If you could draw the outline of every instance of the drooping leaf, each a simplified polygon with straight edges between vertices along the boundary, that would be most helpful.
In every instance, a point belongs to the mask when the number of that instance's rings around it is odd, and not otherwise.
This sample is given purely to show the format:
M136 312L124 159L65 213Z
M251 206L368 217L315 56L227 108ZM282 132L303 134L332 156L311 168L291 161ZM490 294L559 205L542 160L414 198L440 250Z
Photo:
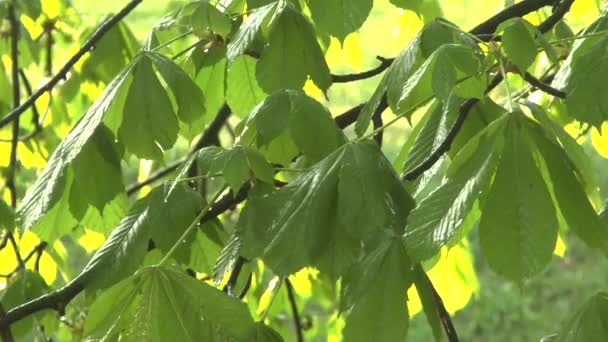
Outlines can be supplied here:
M530 23L520 18L515 18L501 24L497 31L502 31L502 46L507 56L518 68L520 73L524 74L528 68L534 61L536 57L536 45L534 37L534 33Z
M481 246L486 260L495 271L509 279L519 281L539 273L550 262L557 239L558 228L556 214L549 191L535 162L524 130L519 124L523 117L519 120L510 120L505 133L505 146L492 184L483 207L479 225Z
M327 157L284 187L270 194L251 198L237 225L236 231L242 242L242 254L247 257L261 257L277 274L288 275L307 265L314 265L334 277L341 275L359 255L362 242L385 229L400 234L407 215L413 204L391 167L375 145L366 142L347 144Z
M317 87L324 91L328 89L332 82L330 72L323 53L317 41L313 27L306 17L288 4L280 14L271 28L268 40L268 44L264 49L256 66L256 77L261 87L266 93L271 93L281 89L301 89L309 76Z
M373 0L349 1L345 0L329 1L319 0L311 0L308 3L313 19L320 31L336 37L343 43L345 38L349 34L359 29L367 18L372 8ZM336 18L342 18L337 21Z
M278 5L276 1L261 7L257 8L250 14L245 22L241 25L228 45L227 50L227 57L230 62L232 62L239 56L243 54L253 41L256 35L262 26L266 17L272 12L276 10Z
M413 282L419 297L426 317L431 329L436 342L440 342L444 340L444 333L440 316L437 307L438 303L434 293L435 290L427 275L424 273L424 269L419 264L413 268Z
M120 163L122 152L115 142L111 132L105 126L101 125L96 131L91 139L86 143L78 157L70 164L74 174L73 181L69 194L70 208L73 215L76 219L82 219L84 216L89 206L93 206L101 213L103 212L105 205L113 199L120 193L124 191L124 186L122 182L122 175ZM99 182L103 179L103 183Z
M408 253L414 263L431 257L439 251L440 247L444 245L452 238L457 235L459 228L472 208L474 202L488 183L495 167L497 157L502 149L502 140L501 133L505 120L498 120L472 139L459 153L455 158L448 171L447 178L443 184L418 203L416 207L410 214L403 239Z
M203 1L199 1L196 8L190 16L190 22L194 30L201 31L211 31L225 37L230 33L232 25L230 19L223 13L214 6L207 2Z
M169 340L188 341L247 341L254 328L254 323L245 304L200 281L187 275L181 270L173 268L156 266L142 269L135 275L122 281L100 295L91 307L87 320L84 334L88 340L108 340L119 339L123 341L165 341Z
M567 59L558 72L553 83L555 87L567 92L565 103L569 114L580 121L589 123L600 129L602 122L608 119L608 99L602 91L603 82L608 76L608 62L605 52L608 46L608 35L596 35L590 37L577 40L573 45L571 52ZM596 32L604 32L608 27L608 14L603 14L592 24L580 33L587 36Z
M561 330L559 335L556 340L558 342L577 342L581 341L598 342L608 339L608 322L605 317L608 317L608 294L605 292L600 292L587 300L566 323Z
M246 139L254 139L258 147L267 146L280 149L290 145L295 145L300 151L314 162L323 158L343 144L345 140L343 133L337 127L329 112L324 106L301 91L293 90L282 90L271 95L254 109L244 121L243 135ZM280 145L272 145L273 141L280 139L285 132L288 142L283 141ZM280 161L270 157L275 152L271 150L265 155L272 161ZM289 160L297 155L297 149L294 154L286 158Z
M77 157L96 130L105 114L109 112L122 109L112 105L115 97L120 90L128 75L131 67L127 67L124 71L119 74L108 86L83 117L62 141L52 155L44 169L32 187L30 187L17 212L20 227L21 231L30 227L42 217L59 199L56 193L58 183L65 174L65 170L69 163Z
M170 99L161 84L154 72L151 62L148 58L140 58L138 63L133 68L133 79L126 99L122 123L118 132L119 139L124 142L127 150L141 158L157 160L162 160L163 149L170 148L176 141L179 127L177 119L174 114Z
M341 297L343 308L351 308L347 318L343 333L344 339L350 341L401 341L405 340L408 327L409 316L406 302L407 298L406 292L412 281L409 259L399 239L384 237L364 258L351 269L350 273L344 277Z
M195 121L205 114L205 100L202 91L192 79L178 66L169 58L159 53L151 52L145 52L145 56L155 65L163 79L167 84L171 92L177 103L177 109L176 113L178 118L185 123L191 123ZM152 81L151 75L147 75L150 81ZM151 85L149 85L147 90L151 91ZM144 70L148 71L145 65Z
M569 228L577 234L588 246L598 249L604 253L608 252L608 227L602 223L597 213L584 192L584 188L576 175L575 168L564 151L555 143L547 139L538 129L527 130L538 149L537 158L542 158L546 164L550 185L555 198L555 203Z
M214 47L204 50L202 48L196 49L191 56L195 69L195 81L204 94L205 108L205 112L213 115L218 112L224 102L227 101L225 84L227 80L226 73L227 61L225 55L226 51L224 47ZM198 130L197 134L200 133L201 127L199 125ZM234 107L230 107L234 112Z
M227 75L227 79L226 100L234 112L239 116L243 117L251 111L255 106L266 98L267 94L259 87L255 74L255 68L256 62L254 58L249 56L244 55L236 58L229 68Z

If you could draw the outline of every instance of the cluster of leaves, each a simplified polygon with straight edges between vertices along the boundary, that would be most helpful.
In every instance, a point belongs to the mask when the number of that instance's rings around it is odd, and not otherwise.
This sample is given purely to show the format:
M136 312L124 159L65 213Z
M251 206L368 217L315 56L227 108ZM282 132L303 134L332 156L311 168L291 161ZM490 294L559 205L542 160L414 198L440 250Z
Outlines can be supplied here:
M406 339L409 319L408 294L419 297L437 341L456 338L445 308L424 270L432 267L445 249L465 245L470 230L478 228L484 259L495 272L516 283L539 274L550 261L560 232L572 231L591 248L608 252L608 223L595 209L598 203L597 184L586 154L562 126L573 120L600 128L608 111L600 82L606 79L607 15L602 15L575 37L561 16L547 29L519 17L536 10L533 0L527 13L497 15L496 30L473 35L444 19L427 18L430 11L401 0L390 2L425 16L426 25L390 64L370 99L346 125L334 118L323 103L302 89L316 86L327 100L334 79L324 55L332 36L341 41L361 27L372 9L372 0L342 1L238 0L217 2L197 1L179 5L157 23L139 48L126 23L116 24L56 91L59 100L50 99L51 122L35 117L33 126L16 124L17 130L39 129L49 133L35 149L52 152L35 179L20 177L27 190L16 209L0 200L0 226L5 232L2 249L17 237L23 242L29 233L49 246L60 277L49 283L22 259L1 292L0 330L19 339L32 339L42 334L98 340L143 340L278 341L302 336L304 328L290 279L305 277L296 290L319 325L308 334L322 338L337 330L346 341L394 341ZM607 298L602 292L589 300L560 332L558 341L577 341L608 336L602 316ZM401 118L416 123L398 157L390 162L375 138ZM50 28L61 17L47 18L37 1L0 2L0 16L17 13L37 25ZM185 156L161 175L129 192L122 179L132 177L133 166L153 162L162 165L177 154ZM81 117L69 116L66 103L77 102L78 89L102 84L103 90ZM107 235L91 255L74 241L84 232ZM16 163L11 160L2 170L7 178L6 197L15 196ZM533 102L526 81L557 96ZM13 21L21 35L20 44L35 47L30 32ZM0 88L12 89L7 70L0 64ZM233 138L228 145L217 136L222 125L228 125ZM39 309L62 310L71 329L62 328L56 314ZM562 0L550 17L566 13L572 1ZM551 86L531 75L539 70L554 78ZM11 97L0 94L0 110L11 111ZM171 181L145 188L171 171L177 171ZM395 117L384 124L381 113L389 107ZM37 57L11 62L37 65ZM22 146L13 129L9 144ZM282 312L290 305L294 324ZM283 283L288 290L287 299L278 293ZM16 47L0 46L2 54ZM556 46L568 50L560 57ZM226 111L237 125L233 130ZM342 130L354 122L354 131ZM69 18L69 5L61 13Z

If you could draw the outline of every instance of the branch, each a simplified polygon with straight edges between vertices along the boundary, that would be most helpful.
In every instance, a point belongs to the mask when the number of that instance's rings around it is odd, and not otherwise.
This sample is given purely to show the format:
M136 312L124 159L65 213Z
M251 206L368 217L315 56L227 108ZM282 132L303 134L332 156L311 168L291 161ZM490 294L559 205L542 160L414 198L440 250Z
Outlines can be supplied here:
M479 100L475 98L469 98L459 107L459 114L446 136L439 146L431 153L427 159L422 162L412 170L402 175L402 180L412 181L429 169L449 150L453 141L460 130L468 113ZM501 82L503 78L501 74L498 74L488 86L485 92L487 93L496 87Z
M11 62L12 93L13 97L13 108L19 107L20 101L19 58L19 52L18 48L19 38L20 23L17 17L15 6L15 2L11 2L8 11L8 15L11 28L10 40ZM6 185L10 193L10 203L12 208L16 208L18 195L15 181L17 165L17 149L19 141L19 135L20 123L18 119L13 122L8 170L7 173ZM8 237L14 242L12 234Z
M494 37L494 32L501 23L509 19L523 16L540 9L540 8L551 5L556 1L554 0L525 0L508 7L482 23L470 30L469 33L476 35L480 40L489 41Z
M365 79L373 77L381 73L385 70L391 65L395 58L386 58L379 56L375 57L382 63L375 68L370 70L358 73L340 75L331 74L333 84L334 83L343 83L356 81Z
M350 109L339 115L334 118L336 124L339 128L343 129L347 127L356 121L361 111L365 105L365 102Z
M7 342L13 342L14 340L10 329L2 329L2 331L0 331L0 336L2 341ZM6 312L1 302L0 303L0 320L5 318L4 317L6 316Z
M378 146L382 147L383 135L383 130L377 130L383 126L382 114L388 107L387 97L386 92L380 102L378 106L375 110L372 116L373 129L378 131L373 137Z
M56 74L32 95L21 104L0 120L0 129L17 118L39 98L44 93L51 90L59 81L66 78L69 71L86 53L93 49L96 43L115 25L144 0L131 0L126 6L108 20L101 25L85 43L64 65Z
M531 85L546 93L551 95L562 99L566 97L566 93L553 87L548 84L543 82L528 72L527 71L524 75L524 79Z
M224 292L231 296L235 295L234 294L234 289L243 266L246 261L246 259L240 256L239 256L236 261L233 267L232 271L228 280L226 284L223 289Z
M291 283L288 278L285 278L285 282L289 301L293 315L293 319L295 327L297 339L298 342L302 342L304 341L302 328L301 321L297 305L293 287Z
M541 33L545 33L549 31L556 24L561 20L570 9L574 1L575 0L565 0L553 8L552 14L548 17L540 24L539 24L538 28Z

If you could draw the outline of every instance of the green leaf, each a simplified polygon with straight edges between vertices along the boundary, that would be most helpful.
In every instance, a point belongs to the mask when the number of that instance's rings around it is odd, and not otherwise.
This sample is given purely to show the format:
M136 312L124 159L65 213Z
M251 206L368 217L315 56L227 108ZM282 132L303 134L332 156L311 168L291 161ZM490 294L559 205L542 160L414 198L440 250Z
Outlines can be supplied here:
M233 112L242 117L249 113L255 106L266 98L267 94L259 87L255 74L255 70L256 60L252 57L244 55L235 59L228 69L227 80L226 100Z
M15 215L14 211L4 200L0 200L0 229L4 229L8 231L12 231L14 229L15 225Z
M258 179L269 184L274 184L274 171L272 167L260 153L248 147L241 145L235 145L230 149L226 150L216 147L208 147L201 150L198 155L198 162L201 173L205 175L213 175L220 172L235 194L253 176Z
M359 256L362 242L385 229L400 234L409 211L413 206L413 201L405 191L394 171L377 146L370 142L347 144L327 157L284 187L268 195L251 197L237 224L236 231L242 242L242 254L248 257L261 257L278 275L288 275L307 265L313 265L336 278Z
M60 180L64 176L66 168L80 153L85 145L94 134L102 119L105 114L120 109L113 106L115 98L128 74L131 67L127 67L124 71L119 74L108 86L83 117L61 142L51 156L46 166L34 184L29 189L22 201L17 213L21 232L35 223L60 200L57 191Z
M550 262L557 239L558 227L555 210L547 187L535 162L523 128L519 125L521 120L526 120L522 114L513 114L523 116L518 120L510 120L511 125L507 126L505 145L494 180L482 209L482 213L479 225L481 246L486 259L494 271L514 281L519 281L537 274Z
M222 247L228 239L224 230L219 221L213 222L214 221L203 224L197 233L191 248L190 261L189 266L198 272L212 275L215 262L218 258L222 250Z
M161 161L163 160L163 149L169 148L175 143L178 133L178 122L173 110L170 99L155 74L149 58L140 58L133 68L133 79L126 99L122 124L118 132L119 139L125 143L127 150L139 157Z
M437 309L438 304L435 297L433 285L428 277L424 272L424 269L419 265L415 265L413 272L413 281L424 311L426 317L431 329L436 342L440 342L444 341L444 333L441 318Z
M342 306L352 307L346 319L346 324L343 331L343 339L349 341L404 341L407 333L409 318L406 302L407 298L406 293L411 281L410 263L406 253L399 239L384 237L381 242L370 251L343 279L342 300Z
M227 57L230 62L233 62L238 56L242 55L251 44L255 38L256 35L262 26L268 14L276 10L278 3L276 1L262 7L257 8L250 14L245 22L241 25L228 45L227 50Z
M271 95L254 109L245 120L242 134L249 139L254 139L258 147L266 146L281 138L281 134L287 131L289 142L284 142L280 148L284 148L290 144L295 145L300 151L314 162L320 160L336 149L346 141L342 132L337 127L328 110L321 104L301 91L295 90L283 90ZM288 160L295 157L294 153Z
M430 258L438 252L443 245L456 235L480 193L489 182L496 163L497 156L500 152L502 144L500 134L504 120L500 120L487 128L471 140L459 153L455 158L448 172L447 177L443 184L422 200L410 214L403 239L408 253L414 262Z
M602 122L608 119L608 99L603 91L604 82L608 75L608 60L605 52L608 47L608 37L604 35L597 35L592 37L577 40L574 44L571 53L556 75L553 86L566 92L567 96L564 101L568 110L569 114L580 121L589 123L600 129ZM603 14L592 24L580 34L585 35L597 32L604 32L608 27L608 14Z
M418 71L428 58L440 47L446 44L463 43L452 23L442 19L437 19L424 26L422 30L412 39L405 49L403 49L387 71L370 99L361 112L357 119L355 130L358 136L362 136L367 129L373 115L386 92L388 104L394 113L401 113L405 110L410 109L404 107L399 110L398 106L401 100L406 82L410 82L410 88L415 84L414 80L409 81L417 71L421 73L417 77L421 78L423 72ZM425 96L418 95L418 101L431 95L430 80L426 80L428 90ZM435 77L440 83L441 74L437 73ZM418 104L411 100L412 104Z
M205 114L204 97L202 91L192 79L177 65L169 58L161 54L153 52L145 52L144 55L152 61L160 73L163 79L167 84L171 92L177 103L177 115L179 119L185 123L191 123L195 121ZM144 80L153 82L146 90L153 92L155 83L151 75L146 73ZM143 65L142 75L144 71L149 72L147 65ZM138 69L136 66L135 71L135 79L137 82L137 73Z
M255 329L249 337L249 341L254 342L280 342L284 341L283 339L276 331L260 322L256 322L255 325Z
M272 26L270 32L267 45L262 52L256 67L256 77L262 89L268 93L287 88L294 89L299 89L303 87L308 77L322 90L326 91L332 83L330 72L323 53L317 41L313 27L306 17L290 6L286 6Z
M225 37L230 33L232 25L230 19L223 13L218 10L215 6L203 1L199 1L198 6L191 15L190 20L193 30L212 31L224 37Z
M502 39L502 46L508 58L518 67L521 74L524 74L528 68L535 60L537 52L536 44L533 31L530 23L520 18L514 18L502 24L499 29L503 28Z
M196 73L195 82L204 94L204 102L205 111L212 114L217 113L227 99L225 90L227 61L225 57L226 51L224 47L212 47L204 51L201 49L195 50L196 52L191 55L192 60L195 65ZM198 126L197 128L199 134L202 126ZM231 108L234 112L234 108L231 105Z
M195 234L190 234L181 241L179 239L194 220L201 209L203 201L199 193L182 184L175 187L174 191L167 195L169 187L169 183L165 183L162 188L155 191L149 202L149 211L146 221L150 226L150 237L158 248L166 254L176 243L181 242L180 247L173 255L174 258L184 264L188 264L190 257L190 248L195 238Z
M554 196L556 204L570 229L576 233L589 247L599 249L605 254L608 250L608 227L602 223L597 213L584 192L583 186L576 175L574 167L565 152L555 143L547 139L538 128L528 130L538 150L537 157L544 160Z
M608 317L608 293L604 292L599 292L587 300L568 321L562 328L556 342L576 342L583 341L596 342L608 340L608 322L605 317Z
M100 295L91 307L86 321L84 334L88 340L155 341L175 340L180 341L247 341L254 327L254 323L245 304L202 282L185 274L182 270L168 267L148 267L140 270L136 275L122 281Z
M35 21L40 15L42 11L42 5L40 0L23 0L16 3L19 9L26 15Z
M70 164L74 175L74 179L69 193L70 209L75 218L80 220L84 217L87 207L92 205L102 214L106 204L124 191L124 186L122 182L122 174L120 164L122 153L115 142L112 134L105 126L100 125L91 139L86 143L78 157ZM100 184L100 180L103 180L103 184Z
M542 125L549 136L554 136L557 140L562 145L565 152L581 177L582 182L584 183L588 193L592 194L597 193L598 186L597 175L592 163L589 157L575 139L566 132L558 123L551 119L544 109L540 106L530 101L523 102L531 111L533 115Z
M169 188L168 184L156 188L144 198L135 202L127 214L102 245L96 252L78 278L90 289L104 288L132 274L141 263L148 248L148 240L153 239L159 248L164 251L168 251L192 222L200 209L201 203L200 196L196 193L182 185L176 187L174 191L167 198L167 192ZM185 256L178 254L178 258L187 261L189 250L183 247ZM187 239L191 241L195 236L191 236Z
M313 19L321 32L337 37L342 43L348 34L353 32L360 28L367 18L372 8L373 0L360 0L356 1L340 0L331 1L317 0L309 0L308 5ZM338 20L335 18L341 18Z

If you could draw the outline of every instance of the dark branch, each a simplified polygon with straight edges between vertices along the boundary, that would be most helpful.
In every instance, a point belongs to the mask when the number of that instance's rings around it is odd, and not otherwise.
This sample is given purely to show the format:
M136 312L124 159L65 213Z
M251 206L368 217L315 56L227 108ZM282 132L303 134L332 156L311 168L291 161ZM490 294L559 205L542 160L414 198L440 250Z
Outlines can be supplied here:
M8 328L6 329L2 329L0 332L0 336L2 341L7 342L13 342L14 340L10 329ZM0 320L5 318L6 314L6 312L1 302L0 303Z
M286 290L287 290L288 298L293 315L293 319L295 327L297 339L298 342L302 342L304 341L301 321L299 313L297 306L294 290L292 285L288 278L285 278Z
M372 116L373 129L376 130L383 126L382 114L388 107L387 97L386 93L382 98L378 106L375 110ZM383 130L379 130L373 137L378 146L382 147L383 135Z
M365 79L373 77L381 73L389 67L395 59L390 58L386 58L379 56L375 57L382 63L375 68L370 70L358 73L339 75L331 74L333 84L334 83L343 83L356 81Z
M453 141L463 125L467 115L472 108L480 99L469 98L459 107L459 114L456 119L450 130L447 134L445 138L437 148L437 149L432 152L427 159L422 162L412 170L402 175L402 179L409 181L416 179L435 164L450 148ZM499 73L486 88L486 93L493 89L502 81L503 77Z
M0 128L4 127L4 126L17 118L28 108L44 93L51 90L57 83L66 78L69 71L86 53L93 49L96 43L115 25L144 0L131 0L126 6L108 20L102 24L74 55L69 59L57 73L31 96L27 99L19 106L14 109L8 114L0 120Z
M566 97L566 93L562 91L552 87L548 84L543 82L528 72L527 71L524 75L524 79L531 85L546 93L551 95L562 99Z
M358 116L365 105L365 102L354 107L335 117L334 119L336 123L339 128L343 129L347 127L356 121Z
M249 274L242 290L238 297L238 298L242 300L246 295L250 288L252 282L252 278L253 274L251 271Z
M540 8L551 5L556 1L554 0L525 0L512 5L470 30L470 33L485 41L492 40L495 31L500 24L508 19L525 16L525 15L540 9Z
M574 1L575 0L565 0L553 8L552 14L548 17L540 24L539 24L538 28L541 33L545 33L552 29L555 24L561 20L570 9Z
M237 281L243 266L246 261L246 259L240 256L239 256L236 261L234 265L229 278L223 290L225 292L230 296L234 296L234 289L236 286Z
M18 44L19 40L20 22L17 18L16 9L14 3L11 3L8 10L9 20L11 27L10 43L11 59L11 71L13 99L13 108L19 107L20 101L19 58ZM19 119L13 121L10 152L9 161L9 166L7 174L6 185L10 193L10 203L12 208L16 208L17 202L17 190L15 182L17 167L17 149L19 141L19 134L20 124ZM12 235L10 235L9 239L12 239Z

